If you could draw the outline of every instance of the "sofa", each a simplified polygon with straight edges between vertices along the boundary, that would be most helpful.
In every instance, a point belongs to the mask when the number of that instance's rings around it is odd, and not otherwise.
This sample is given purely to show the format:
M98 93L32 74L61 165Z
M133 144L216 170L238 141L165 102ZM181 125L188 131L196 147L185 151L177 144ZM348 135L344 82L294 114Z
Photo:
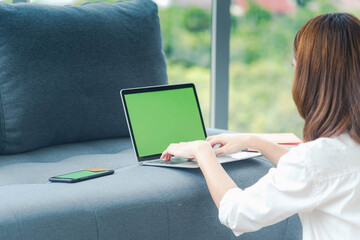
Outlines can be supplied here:
M14 4L0 3L0 240L34 240L65 239L70 240L113 239L132 240L149 239L156 240L247 239L296 240L302 238L301 224L297 215L253 233L246 233L236 238L232 231L219 222L217 209L211 198L200 169L179 169L159 167L139 166L132 147L119 93L122 88L167 84L166 63L161 43L160 26L156 4L149 0L134 0L114 3L90 3L79 6L53 6L33 4ZM224 164L224 168L242 189L253 184L274 166L264 156L252 159ZM48 181L49 177L90 167L102 167L114 169L115 174L77 183L52 183ZM207 129L208 135L220 134L225 130Z

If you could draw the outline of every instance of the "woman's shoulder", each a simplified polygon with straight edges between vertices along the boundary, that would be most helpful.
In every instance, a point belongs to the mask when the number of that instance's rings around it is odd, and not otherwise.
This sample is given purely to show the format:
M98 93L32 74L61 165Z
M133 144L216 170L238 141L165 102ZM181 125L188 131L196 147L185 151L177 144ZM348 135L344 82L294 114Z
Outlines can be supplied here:
M333 155L331 154L347 151L354 148L354 150L357 146L360 150L360 144L358 147L357 145L350 137L347 133L344 133L336 137L331 138L325 137L319 138L315 140L308 142L299 144L296 148L295 146L296 151L300 151L309 154L314 155L312 154L321 155Z
M360 145L353 141L347 132L336 137L330 138L320 138L309 142L303 143L289 151L288 155L281 160L292 162L297 162L310 170L315 174L321 178L337 175L358 169L360 171Z
M348 133L344 133L336 137L331 138L325 137L319 138L313 141L302 143L294 149L299 152L303 152L309 158L315 158L319 157L323 158L326 157L338 159L337 158L341 159L345 156L349 157L351 156L355 157L360 155L360 145L353 140Z

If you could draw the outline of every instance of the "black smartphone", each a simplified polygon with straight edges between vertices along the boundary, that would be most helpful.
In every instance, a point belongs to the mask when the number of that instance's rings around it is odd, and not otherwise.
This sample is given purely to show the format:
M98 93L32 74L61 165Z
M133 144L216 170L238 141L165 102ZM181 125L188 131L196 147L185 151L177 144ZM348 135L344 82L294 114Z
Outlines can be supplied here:
M66 174L56 176L49 178L49 181L54 182L60 182L73 183L82 181L99 177L113 174L114 172L114 170L94 171L85 170L81 170L81 171L74 172Z

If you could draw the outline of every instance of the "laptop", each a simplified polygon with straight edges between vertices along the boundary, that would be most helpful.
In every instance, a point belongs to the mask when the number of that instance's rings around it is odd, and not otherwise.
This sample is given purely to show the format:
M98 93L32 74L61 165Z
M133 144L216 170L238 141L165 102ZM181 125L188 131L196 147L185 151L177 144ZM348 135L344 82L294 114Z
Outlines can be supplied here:
M140 165L188 168L199 168L196 159L191 160L173 157L168 161L164 162L160 157L163 151L172 143L176 143L206 139L206 133L198 99L194 84L179 84L175 85L166 85L136 88L126 89L121 90L120 93L133 146L138 161ZM227 155L217 156L220 163L236 161L260 156L261 153L242 151L238 153Z

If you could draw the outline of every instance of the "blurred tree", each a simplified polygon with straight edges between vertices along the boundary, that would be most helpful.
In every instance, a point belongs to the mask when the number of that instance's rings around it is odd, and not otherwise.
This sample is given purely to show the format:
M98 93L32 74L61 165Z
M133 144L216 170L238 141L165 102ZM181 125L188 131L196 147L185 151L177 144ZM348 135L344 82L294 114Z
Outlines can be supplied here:
M257 24L259 24L270 21L272 18L272 14L268 11L264 9L254 2L254 0L251 0L247 3L249 3L249 8L245 15L245 19L246 19L249 21L253 21Z
M210 67L210 53L211 49L210 34L210 11L198 8L183 8L172 6L164 9L159 8L159 14L162 34L163 46L166 56L170 64L173 63L182 64L188 67L198 65L206 67Z
M194 32L207 31L210 29L210 13L207 11L202 10L204 9L196 8L193 7L186 10L184 17L184 25L186 29L190 32Z

